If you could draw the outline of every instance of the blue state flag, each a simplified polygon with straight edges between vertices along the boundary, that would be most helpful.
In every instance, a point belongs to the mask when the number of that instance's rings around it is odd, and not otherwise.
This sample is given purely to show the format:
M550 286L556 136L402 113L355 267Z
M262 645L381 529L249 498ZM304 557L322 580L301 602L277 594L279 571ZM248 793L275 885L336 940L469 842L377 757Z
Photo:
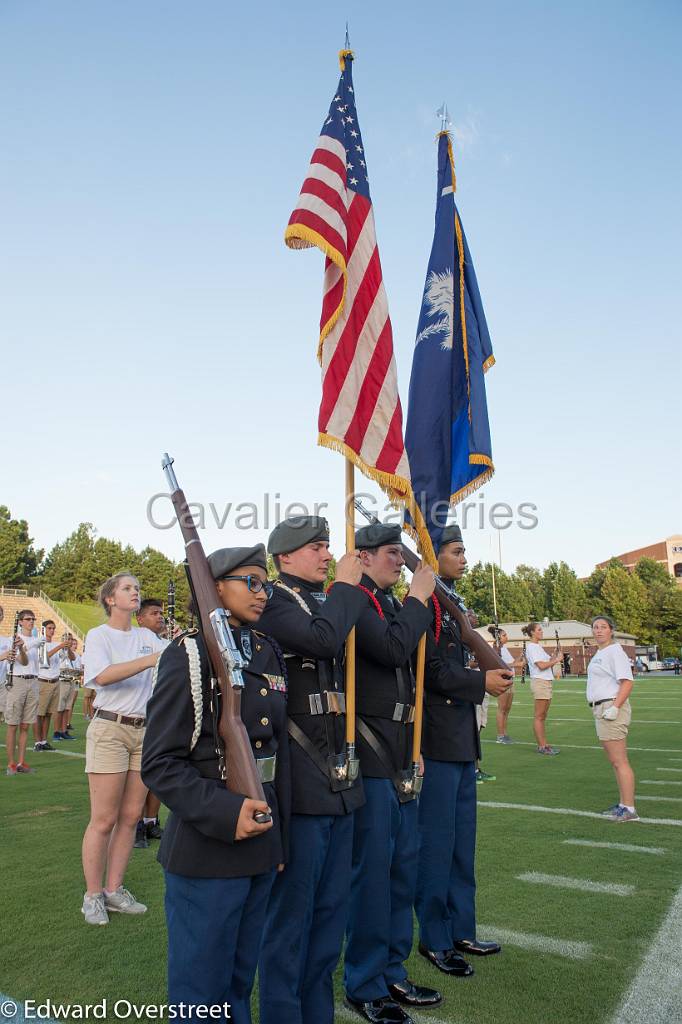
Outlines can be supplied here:
M438 144L438 178L435 229L418 326L411 376L405 440L415 500L422 510L434 551L423 550L424 555L433 565L449 507L464 499L487 481L494 473L484 376L495 360L471 257L455 201L456 182L451 139L447 132L440 132Z

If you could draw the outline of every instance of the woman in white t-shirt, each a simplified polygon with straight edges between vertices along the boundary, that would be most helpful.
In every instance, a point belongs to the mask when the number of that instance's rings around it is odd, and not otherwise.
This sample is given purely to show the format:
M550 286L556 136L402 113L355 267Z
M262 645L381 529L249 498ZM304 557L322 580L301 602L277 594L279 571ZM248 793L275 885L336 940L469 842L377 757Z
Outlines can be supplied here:
M537 622L531 622L521 630L529 639L525 646L525 655L531 680L531 689L534 699L534 714L533 727L537 745L537 752L543 755L552 756L560 753L559 748L550 746L546 741L545 723L552 697L553 667L561 662L561 654L557 652L554 656L549 655L541 645L543 634L542 626Z
M510 744L514 741L507 735L507 726L508 718L513 701L513 683L506 692L499 695L497 699L498 703L496 716L497 732L497 744ZM522 668L522 659L515 659L507 646L509 639L507 632L493 624L488 626L488 631L493 638L495 648L502 659L512 672L517 668Z
M86 770L90 789L91 817L84 836L82 851L86 889L82 910L87 924L108 924L108 912L140 914L147 910L123 885L123 879L133 845L136 826L148 791L141 780L141 759L147 701L151 693L153 668L167 641L161 640L149 629L132 625L132 618L140 606L140 585L136 578L126 573L120 573L107 580L100 590L99 599L108 618L106 623L88 631L84 656L84 683L95 691L93 718L86 732Z
M629 659L622 647L614 638L615 624L609 616L599 615L592 620L592 629L598 650L588 665L586 697L594 715L597 734L615 773L619 791L619 801L603 813L614 820L621 822L639 820L634 804L635 794L635 777L627 756L627 737L631 716L629 697L633 687L632 671Z

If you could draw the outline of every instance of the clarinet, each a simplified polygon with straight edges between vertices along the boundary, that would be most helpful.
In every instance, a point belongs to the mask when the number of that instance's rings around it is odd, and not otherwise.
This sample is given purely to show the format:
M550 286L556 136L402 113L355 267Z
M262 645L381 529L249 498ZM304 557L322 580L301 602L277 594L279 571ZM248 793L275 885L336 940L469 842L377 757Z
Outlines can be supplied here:
M167 598L167 640L172 641L176 625L175 618L175 584L172 578L168 581Z
M19 613L17 612L15 616L12 639L12 644L10 649L9 664L7 676L5 684L5 689L10 690L13 686L14 667L17 651L17 644L19 628Z
M522 667L521 684L525 684L526 680L527 659L526 654L526 646L527 642L525 639L522 643Z

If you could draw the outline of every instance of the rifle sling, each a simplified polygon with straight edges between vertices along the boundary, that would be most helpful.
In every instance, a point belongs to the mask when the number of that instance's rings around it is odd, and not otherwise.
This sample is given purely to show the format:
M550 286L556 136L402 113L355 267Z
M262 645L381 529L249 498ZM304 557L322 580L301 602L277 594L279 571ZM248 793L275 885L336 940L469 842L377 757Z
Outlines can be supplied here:
M400 802L406 802L413 798L415 794L407 795L401 791L401 781L404 781L405 777L411 775L411 769L396 769L389 752L385 745L359 716L356 720L357 730L380 762L384 770L396 789Z

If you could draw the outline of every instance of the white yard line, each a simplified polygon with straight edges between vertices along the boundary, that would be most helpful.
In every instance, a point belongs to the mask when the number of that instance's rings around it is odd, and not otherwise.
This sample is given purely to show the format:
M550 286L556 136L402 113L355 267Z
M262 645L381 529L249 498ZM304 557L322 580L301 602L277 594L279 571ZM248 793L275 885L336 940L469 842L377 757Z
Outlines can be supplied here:
M506 809L540 813L545 813L592 818L614 826L616 825L600 813L574 809L517 803L480 800L476 801L479 808L484 807L496 809ZM640 816L639 823L676 826L682 826L682 819L646 818Z
M558 875L546 874L538 872L527 872L516 876L516 879L527 883L583 891L592 893L622 896L631 896L635 890L635 886L615 883L606 883L594 882L590 880Z
M682 773L682 768L672 768L660 767L655 770L660 772L677 773Z
M646 748L636 747L628 745L628 751L662 753L680 753L679 748ZM562 743L562 748L571 749L586 750L603 751L602 745L583 745ZM530 741L522 741L513 739L513 745L519 746L523 745L535 747L537 743ZM482 739L482 743L487 744L496 744L496 739ZM674 758L666 758L669 760L678 760L682 761L682 758L678 759Z
M622 1003L612 1020L612 1024L674 1024L680 1020L680 1008L682 1004L682 962L678 953L682 945L682 887L677 892L655 938L647 944L647 954Z
M642 794L637 794L636 801L649 801L664 802L668 803L673 802L682 803L682 797L655 796Z
M641 846L625 843L605 842L593 841L581 839L567 839L562 841L562 845L569 845L618 850L624 852L641 853L661 856L665 854L665 849L660 847L655 847Z
M682 725L682 721L662 720L632 719L632 725L645 725L658 724L668 726L673 724L678 725ZM551 714L547 720L551 723L561 722L584 723L590 720L592 716L585 716L581 718L572 718L558 717ZM534 720L532 716L518 716L513 714L513 707L509 717L509 721L519 721L523 720L530 721Z
M593 953L593 947L591 943L572 940L563 940L548 936L538 934L518 932L481 923L478 927L479 934L485 934L486 937L503 945L507 944L543 953L551 953L567 958L581 960L589 958Z
M27 749L26 754L40 754L42 756L53 754L58 754L62 756L67 756L85 759L86 755L75 751L65 750L42 751L38 752ZM0 742L0 748L6 748L6 744Z
M651 784L661 786L682 786L682 780L656 780L642 779L638 781L642 784Z

